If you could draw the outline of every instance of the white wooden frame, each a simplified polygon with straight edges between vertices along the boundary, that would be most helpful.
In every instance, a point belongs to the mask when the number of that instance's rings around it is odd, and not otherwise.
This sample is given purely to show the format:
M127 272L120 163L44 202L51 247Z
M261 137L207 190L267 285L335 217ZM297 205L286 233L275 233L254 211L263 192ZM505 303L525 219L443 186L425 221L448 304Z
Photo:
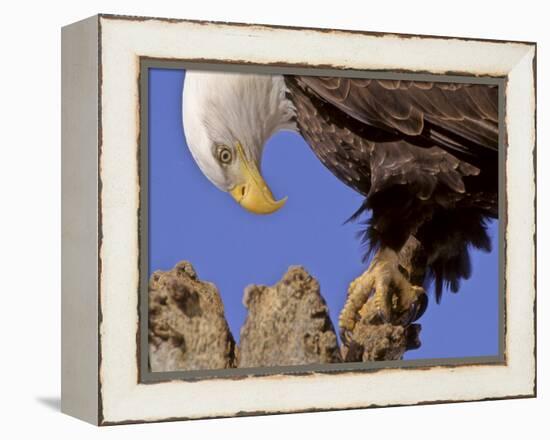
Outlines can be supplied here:
M463 401L535 396L536 388L535 324L535 45L531 43L490 41L259 26L111 16L100 15L63 28L63 278L62 411L96 424L108 424L376 406L405 405L444 401ZM334 374L272 375L233 380L220 378L197 381L176 381L143 384L139 382L138 328L139 252L138 215L140 195L138 169L140 57L270 65L320 66L347 69L506 77L505 119L507 132L506 179L506 248L505 257L506 361L500 365L455 366L387 369L372 373L363 371Z

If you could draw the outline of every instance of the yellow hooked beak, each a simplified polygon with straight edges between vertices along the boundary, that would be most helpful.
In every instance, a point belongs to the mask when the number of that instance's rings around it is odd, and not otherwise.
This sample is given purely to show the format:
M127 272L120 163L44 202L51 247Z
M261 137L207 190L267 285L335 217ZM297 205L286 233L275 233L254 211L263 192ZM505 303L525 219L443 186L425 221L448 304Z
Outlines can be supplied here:
M241 166L241 173L244 178L244 183L235 186L230 192L233 198L243 207L249 211L256 214L269 214L275 212L285 204L287 197L276 202L270 190L255 164L248 160L240 143L236 143L236 147Z

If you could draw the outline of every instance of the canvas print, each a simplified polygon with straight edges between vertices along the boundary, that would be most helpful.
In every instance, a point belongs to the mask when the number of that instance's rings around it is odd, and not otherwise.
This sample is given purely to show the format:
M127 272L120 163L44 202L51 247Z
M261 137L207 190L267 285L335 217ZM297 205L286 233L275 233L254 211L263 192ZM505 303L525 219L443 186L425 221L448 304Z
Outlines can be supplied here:
M501 244L499 222L499 85L467 79L460 81L370 78L367 74L355 77L235 72L159 65L146 71L146 135L141 147L146 149L142 186L146 188L146 227L141 238L146 242L147 283L144 287L149 314L140 322L147 327L148 364L151 372L210 371L299 366L311 369L375 364L380 361L426 361L498 359L502 352L502 315L499 264Z

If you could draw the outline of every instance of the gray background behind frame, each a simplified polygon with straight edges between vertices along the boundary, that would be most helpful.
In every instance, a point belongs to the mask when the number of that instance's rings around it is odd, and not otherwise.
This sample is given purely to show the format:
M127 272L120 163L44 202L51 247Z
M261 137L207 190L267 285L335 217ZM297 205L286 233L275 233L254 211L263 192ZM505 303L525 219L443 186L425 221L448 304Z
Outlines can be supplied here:
M432 74L355 70L348 69L306 68L269 65L257 65L233 63L225 63L221 61L203 62L157 59L140 57L139 89L140 121L138 158L140 187L139 230L139 269L140 275L138 309L139 316L138 343L138 351L137 355L140 383L149 383L176 380L192 381L216 378L240 378L248 376L261 376L279 374L285 375L323 373L330 374L362 371L372 372L387 368L419 368L446 366L496 364L504 364L506 360L505 345L505 282L504 278L506 213L505 178L506 141L504 112L505 106L505 90L506 77L478 77L455 75L436 75ZM375 79L430 81L485 84L495 84L499 86L499 239L498 247L499 257L499 355L452 358L372 362L368 363L356 362L333 364L318 364L253 368L237 368L218 370L204 370L161 372L151 372L148 363L148 73L150 68L209 70L271 74L294 74L305 75L361 77Z

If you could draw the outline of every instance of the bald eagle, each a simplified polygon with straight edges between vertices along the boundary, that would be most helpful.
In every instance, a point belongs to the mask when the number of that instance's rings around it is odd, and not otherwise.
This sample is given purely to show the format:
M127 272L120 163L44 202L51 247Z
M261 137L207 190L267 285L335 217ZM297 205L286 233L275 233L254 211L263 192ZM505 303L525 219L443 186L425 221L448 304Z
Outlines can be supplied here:
M498 216L498 87L491 85L284 75L265 75L195 71L187 71L183 94L183 125L188 146L197 164L208 179L221 190L227 192L244 208L253 213L268 214L282 208L286 199L276 200L261 174L262 153L266 141L279 130L293 130L299 132L323 164L340 180L366 198L351 218L356 220L369 210L371 215L361 236L375 255L367 271L351 283L346 303L340 317L340 331L353 330L356 312L372 296L381 317L388 320L391 308L390 289L397 289L400 295L420 299L425 294L422 285L413 285L399 270L399 254L411 236L419 242L424 252L425 277L423 285L434 279L436 300L440 300L444 287L456 293L462 279L467 279L471 272L469 247L490 251L491 244L486 229L487 220Z

